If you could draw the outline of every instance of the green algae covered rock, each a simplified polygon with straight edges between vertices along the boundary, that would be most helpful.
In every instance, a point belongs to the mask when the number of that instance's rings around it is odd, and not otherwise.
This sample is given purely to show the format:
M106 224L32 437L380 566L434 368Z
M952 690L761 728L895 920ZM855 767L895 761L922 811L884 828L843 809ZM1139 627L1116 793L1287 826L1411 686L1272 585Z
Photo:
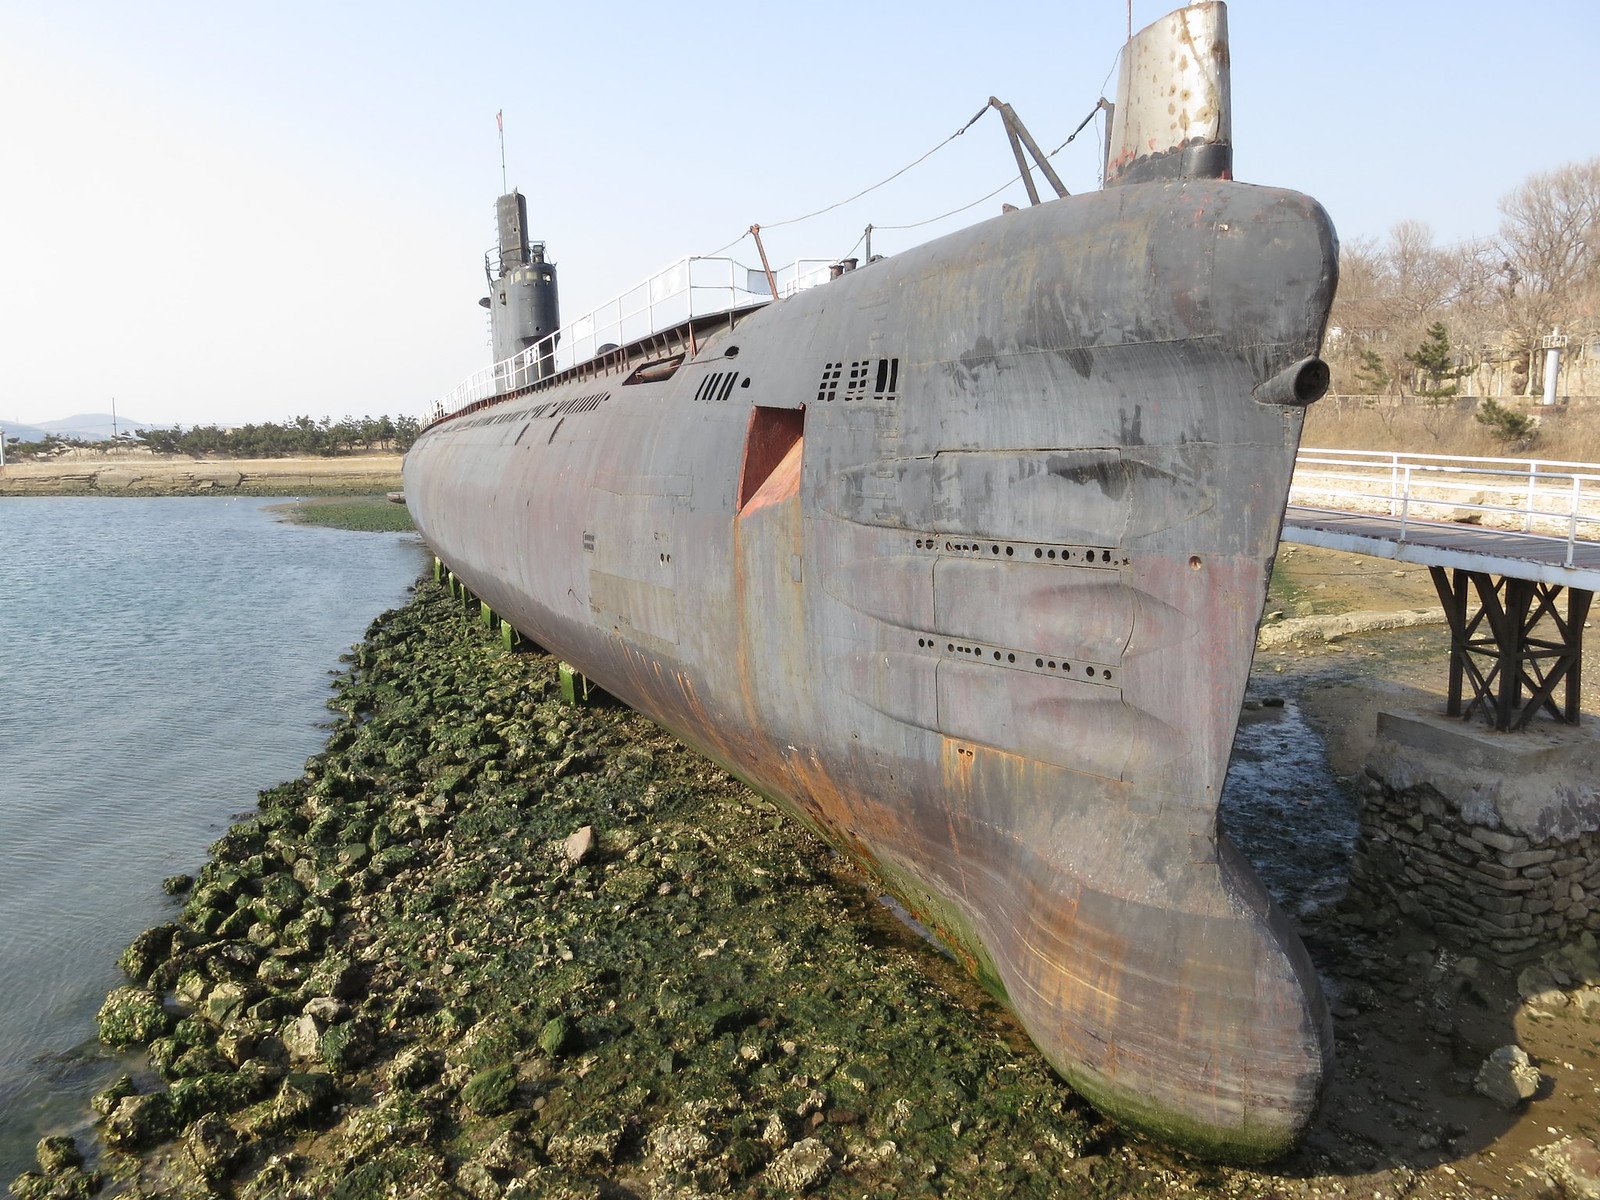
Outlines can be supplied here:
M481 1116L494 1116L510 1108L517 1082L516 1069L508 1064L481 1071L472 1076L462 1088L462 1101L470 1111Z
M955 1001L928 974L948 971L936 954L891 929L871 896L814 840L736 782L622 708L560 706L550 659L508 652L466 623L441 588L427 584L407 607L376 620L330 702L338 722L304 776L262 793L259 814L218 841L174 933L154 932L129 960L150 972L142 1004L160 1003L155 987L180 985L192 1012L180 1026L161 1021L150 1059L173 1082L148 1097L112 1091L101 1102L109 1145L141 1158L140 1187L176 1196L223 1190L237 1197L431 1195L928 1194L933 1164L946 1194L1045 1196L1096 1124L1036 1057L1007 1043L974 1000ZM604 832L577 863L559 849L584 827Z
M109 1145L119 1149L135 1150L150 1147L170 1137L176 1128L171 1101L167 1093L157 1093L132 1095L121 1099L106 1119L103 1127L105 1139Z
M571 1024L563 1017L557 1016L547 1021L541 1028L538 1035L538 1045L545 1053L553 1058L559 1056L569 1045L571 1038Z
M145 983L158 965L171 953L174 935L178 932L179 926L170 923L155 927L138 935L118 959L119 966L132 981L139 984Z
M129 986L117 988L109 994L96 1017L99 1040L108 1046L115 1048L147 1044L170 1030L176 1023L176 1017L166 1009L161 996L144 988Z

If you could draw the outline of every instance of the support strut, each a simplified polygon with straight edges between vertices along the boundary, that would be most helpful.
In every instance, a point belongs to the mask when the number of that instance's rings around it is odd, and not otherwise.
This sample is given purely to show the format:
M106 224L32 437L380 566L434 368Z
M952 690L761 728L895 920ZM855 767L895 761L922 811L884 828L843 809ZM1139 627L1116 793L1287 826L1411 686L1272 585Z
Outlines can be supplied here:
M1576 725L1580 720L1582 635L1593 591L1434 565L1429 568L1450 628L1451 644L1447 714L1469 720L1480 711L1496 731L1523 730L1541 707L1557 720ZM1464 684L1471 685L1472 698L1463 708ZM1471 611L1469 587L1479 601L1476 612ZM1566 592L1565 615L1558 603ZM1556 701L1557 687L1562 689L1561 704Z

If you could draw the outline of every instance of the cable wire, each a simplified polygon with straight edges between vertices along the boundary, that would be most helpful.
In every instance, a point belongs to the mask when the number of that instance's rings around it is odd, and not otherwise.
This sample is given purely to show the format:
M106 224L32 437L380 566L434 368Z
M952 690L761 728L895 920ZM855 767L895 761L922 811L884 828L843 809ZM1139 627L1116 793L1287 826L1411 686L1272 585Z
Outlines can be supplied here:
M773 229L802 222L831 211L862 197L884 186L913 168L962 135L990 110L986 102L962 127L912 162L884 179L844 199L804 215L762 225L762 229Z
M1011 177L991 192L963 206L924 220L904 225L886 225L874 224L874 230L900 231L918 228L964 212L995 197L1008 188L1021 181L1021 174ZM1046 155L1046 159L1053 158L1063 150L1092 122L1101 110L1103 101L1097 101L1095 106L1067 139Z

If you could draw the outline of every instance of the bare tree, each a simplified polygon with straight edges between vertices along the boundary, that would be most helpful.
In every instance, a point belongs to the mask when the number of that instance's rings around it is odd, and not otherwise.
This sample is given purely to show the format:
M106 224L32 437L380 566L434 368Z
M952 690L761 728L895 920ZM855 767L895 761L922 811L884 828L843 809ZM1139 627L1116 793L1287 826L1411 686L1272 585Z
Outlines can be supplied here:
M1506 324L1526 362L1521 374L1532 377L1532 356L1542 337L1558 324L1591 332L1595 324L1597 291L1600 287L1600 161L1599 157L1534 175L1501 201L1500 251L1504 257L1500 268L1504 283L1501 294Z

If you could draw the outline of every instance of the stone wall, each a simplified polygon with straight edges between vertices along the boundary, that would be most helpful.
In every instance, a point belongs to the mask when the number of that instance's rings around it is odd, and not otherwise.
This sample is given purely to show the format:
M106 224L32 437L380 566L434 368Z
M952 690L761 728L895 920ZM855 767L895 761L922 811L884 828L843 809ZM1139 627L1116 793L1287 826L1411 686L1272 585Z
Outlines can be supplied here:
M1351 900L1378 921L1389 905L1435 930L1441 939L1492 961L1511 964L1600 929L1600 747L1591 725L1575 728L1550 722L1529 732L1505 734L1437 715L1384 713L1362 784L1359 842L1351 870Z
M1536 955L1552 946L1576 940L1585 929L1600 930L1600 834L1590 832L1571 839L1549 838L1541 840L1469 823L1444 795L1426 783L1398 789L1370 770L1362 785L1359 846L1350 872L1353 897L1375 907L1391 903L1408 916L1435 929L1441 939L1481 957L1508 964Z

